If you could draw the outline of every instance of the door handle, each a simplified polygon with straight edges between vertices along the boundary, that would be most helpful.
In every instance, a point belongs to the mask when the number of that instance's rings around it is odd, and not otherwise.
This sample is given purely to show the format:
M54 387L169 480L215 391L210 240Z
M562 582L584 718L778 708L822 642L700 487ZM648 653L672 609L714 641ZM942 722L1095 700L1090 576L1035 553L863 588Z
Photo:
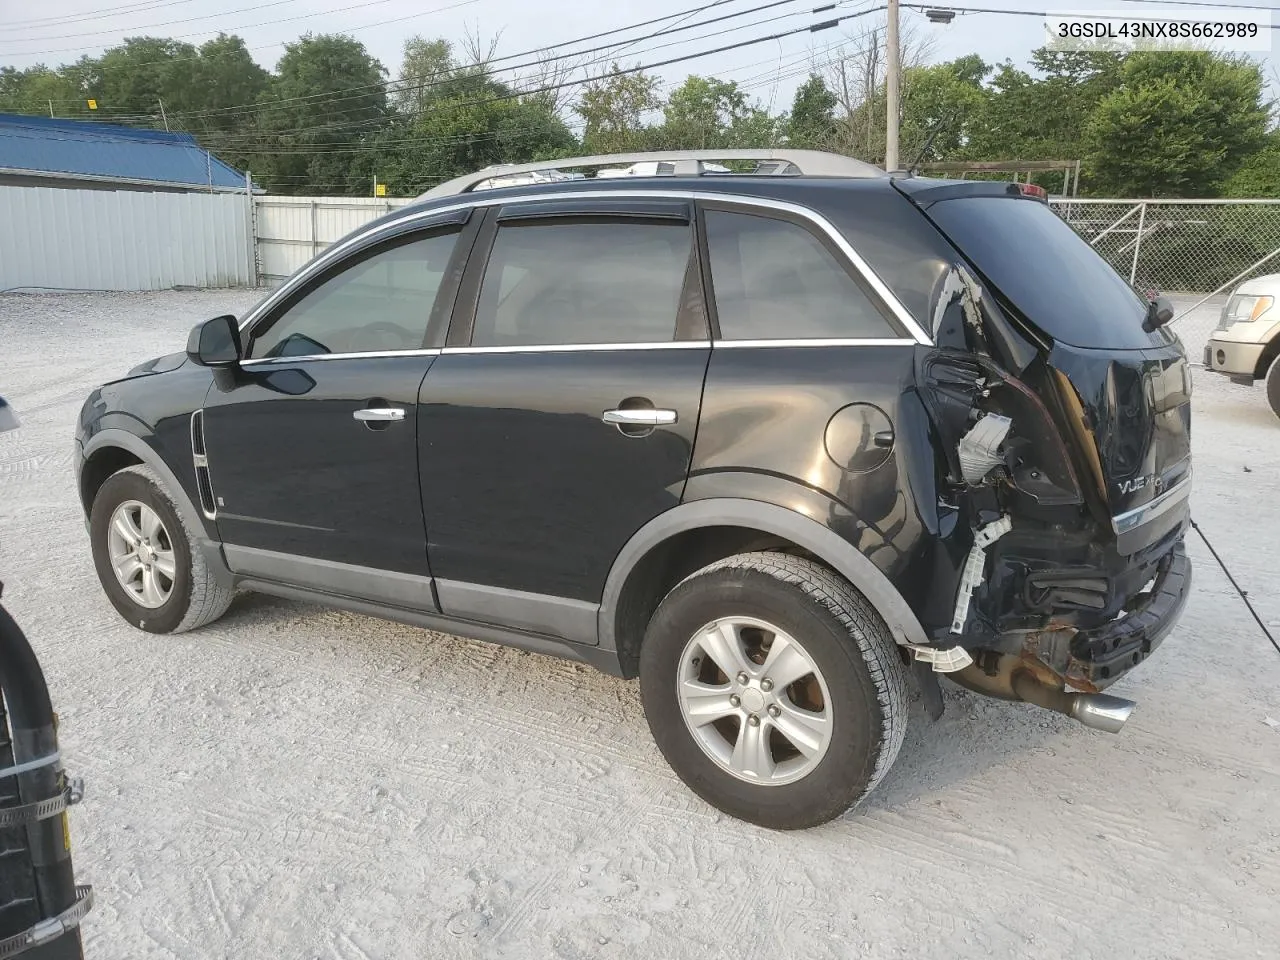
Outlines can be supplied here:
M378 407L361 409L354 411L353 418L358 421L367 422L390 422L403 421L406 414L404 408Z
M639 408L606 410L602 415L602 420L607 423L623 426L643 426L652 427L658 425L666 425L675 424L678 419L677 411L668 409Z

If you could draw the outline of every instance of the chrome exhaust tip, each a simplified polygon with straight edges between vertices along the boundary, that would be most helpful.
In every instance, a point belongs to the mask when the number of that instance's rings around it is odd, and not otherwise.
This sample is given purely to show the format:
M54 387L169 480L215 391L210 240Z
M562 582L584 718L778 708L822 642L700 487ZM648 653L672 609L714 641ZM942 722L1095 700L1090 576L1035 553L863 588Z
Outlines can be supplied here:
M1111 733L1119 733L1137 704L1133 701L1104 694L1078 694L1072 696L1069 711L1070 716L1084 725L1096 729Z

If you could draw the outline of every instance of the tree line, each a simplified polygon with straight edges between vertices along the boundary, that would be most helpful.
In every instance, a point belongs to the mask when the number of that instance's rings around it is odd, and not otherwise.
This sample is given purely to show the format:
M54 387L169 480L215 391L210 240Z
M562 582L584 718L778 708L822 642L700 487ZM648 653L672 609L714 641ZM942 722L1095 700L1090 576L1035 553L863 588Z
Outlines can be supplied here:
M100 55L59 67L0 68L0 111L76 118L185 131L274 193L369 195L376 178L393 195L413 195L444 179L495 164L634 150L791 146L831 150L883 164L885 100L882 32L874 29L813 54L789 109L775 113L751 97L747 83L693 74L671 89L654 73L617 62L594 70L582 60L552 54L514 70L475 36L458 43L416 36L405 43L402 70L395 79L358 41L343 35L306 35L287 45L273 73L255 63L241 37L223 34L198 46L162 38L132 38ZM1280 197L1280 143L1260 66L1248 58L1199 52L1034 51L1029 70L972 55L928 65L927 46L906 37L900 133L902 162L1081 160L1081 194L1120 197ZM1062 174L1041 174L1035 179L1054 193L1063 189Z

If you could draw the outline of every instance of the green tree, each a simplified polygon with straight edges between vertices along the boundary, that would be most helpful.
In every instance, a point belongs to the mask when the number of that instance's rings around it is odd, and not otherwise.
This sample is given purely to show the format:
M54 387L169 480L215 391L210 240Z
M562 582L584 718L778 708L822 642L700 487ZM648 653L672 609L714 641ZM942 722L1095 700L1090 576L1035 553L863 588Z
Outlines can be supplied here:
M645 116L662 107L662 101L657 92L659 83L656 77L643 72L621 73L615 63L610 71L585 86L573 110L584 122L583 147L588 154L628 152L647 149L656 145L656 131L644 122Z
M165 94L166 117L171 128L189 131L223 160L240 169L254 170L263 167L263 160L254 153L259 141L258 117L252 106L269 88L272 76L253 60L243 40L237 36L220 34L200 46L196 60L190 66L192 81L186 96L186 109L169 109L178 103L174 94Z
M969 159L1014 160L1082 159L1084 132L1099 101L1118 85L1123 56L1112 50L1064 51L1042 48L1032 54L1031 61L1036 77L1006 62L998 67L991 79L980 112L970 119L965 153Z
M241 121L227 118L240 106L254 103L268 88L272 76L253 60L242 38L232 35L220 34L200 46L195 62L190 67L192 81L187 86L186 95L194 110L200 111L206 127L212 129L228 129L238 126Z
M416 117L422 115L435 101L448 94L443 88L447 81L458 73L459 66L454 59L451 42L442 38L425 39L416 35L405 42L400 76L391 95L391 103L396 110L405 116Z
M397 112L391 125L375 140L376 151L358 157L358 178L367 183L375 175L397 193L416 194L444 179L499 163L516 163L568 155L577 147L576 139L546 99L519 95L507 84L496 79L483 63L457 64L446 42L413 39L406 44L407 75L415 80L396 91Z
M792 107L785 124L786 135L791 146L806 148L825 148L830 145L835 126L835 110L838 101L821 76L811 73L805 83L798 88L794 97Z
M749 103L736 83L690 75L684 83L671 94L665 106L661 135L662 146L694 149L769 146L775 138L775 122L760 108Z
M1176 52L1136 52L1127 57L1121 70L1119 85L1099 102L1087 127L1088 165L1095 190L1125 197L1200 197L1216 196L1225 181L1264 143L1269 106L1262 98L1263 82L1259 66L1248 58L1220 56L1204 52L1180 51Z
M89 96L96 99L104 116L126 117L138 125L160 125L162 99L166 110L178 111L199 109L203 102L194 69L198 56L196 48L189 44L155 37L133 37L108 50L99 58L83 57L75 66L82 76Z
M953 61L932 66L909 69L904 75L900 133L901 162L904 167L914 161L933 136L928 153L922 160L957 157L968 140L970 124L983 112L987 95L982 82L991 69L978 55L972 54Z
M308 191L362 193L370 189L359 166L352 161L364 151L370 149L389 120L384 67L368 53L363 44L343 35L307 35L288 45L277 66L277 74L261 102L260 123L265 148L263 179L273 191L285 193L303 193Z
M1240 167L1226 182L1222 192L1224 196L1235 198L1269 198L1280 197L1280 131L1273 131L1268 136L1264 146L1245 160Z
M0 112L49 116L51 102L56 116L75 116L87 111L84 92L71 72L51 69L41 64L21 71L11 67L0 68Z

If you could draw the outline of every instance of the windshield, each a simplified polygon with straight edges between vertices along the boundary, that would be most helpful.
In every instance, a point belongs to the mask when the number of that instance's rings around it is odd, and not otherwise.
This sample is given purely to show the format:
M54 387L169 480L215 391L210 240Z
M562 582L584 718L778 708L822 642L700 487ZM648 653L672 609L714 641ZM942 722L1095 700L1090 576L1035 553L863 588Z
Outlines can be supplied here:
M1168 342L1165 332L1148 333L1141 328L1149 306L1108 263L1045 204L1026 199L977 196L944 200L931 205L926 213L994 286L1030 322L1056 340L1073 346L1109 349L1141 349Z

